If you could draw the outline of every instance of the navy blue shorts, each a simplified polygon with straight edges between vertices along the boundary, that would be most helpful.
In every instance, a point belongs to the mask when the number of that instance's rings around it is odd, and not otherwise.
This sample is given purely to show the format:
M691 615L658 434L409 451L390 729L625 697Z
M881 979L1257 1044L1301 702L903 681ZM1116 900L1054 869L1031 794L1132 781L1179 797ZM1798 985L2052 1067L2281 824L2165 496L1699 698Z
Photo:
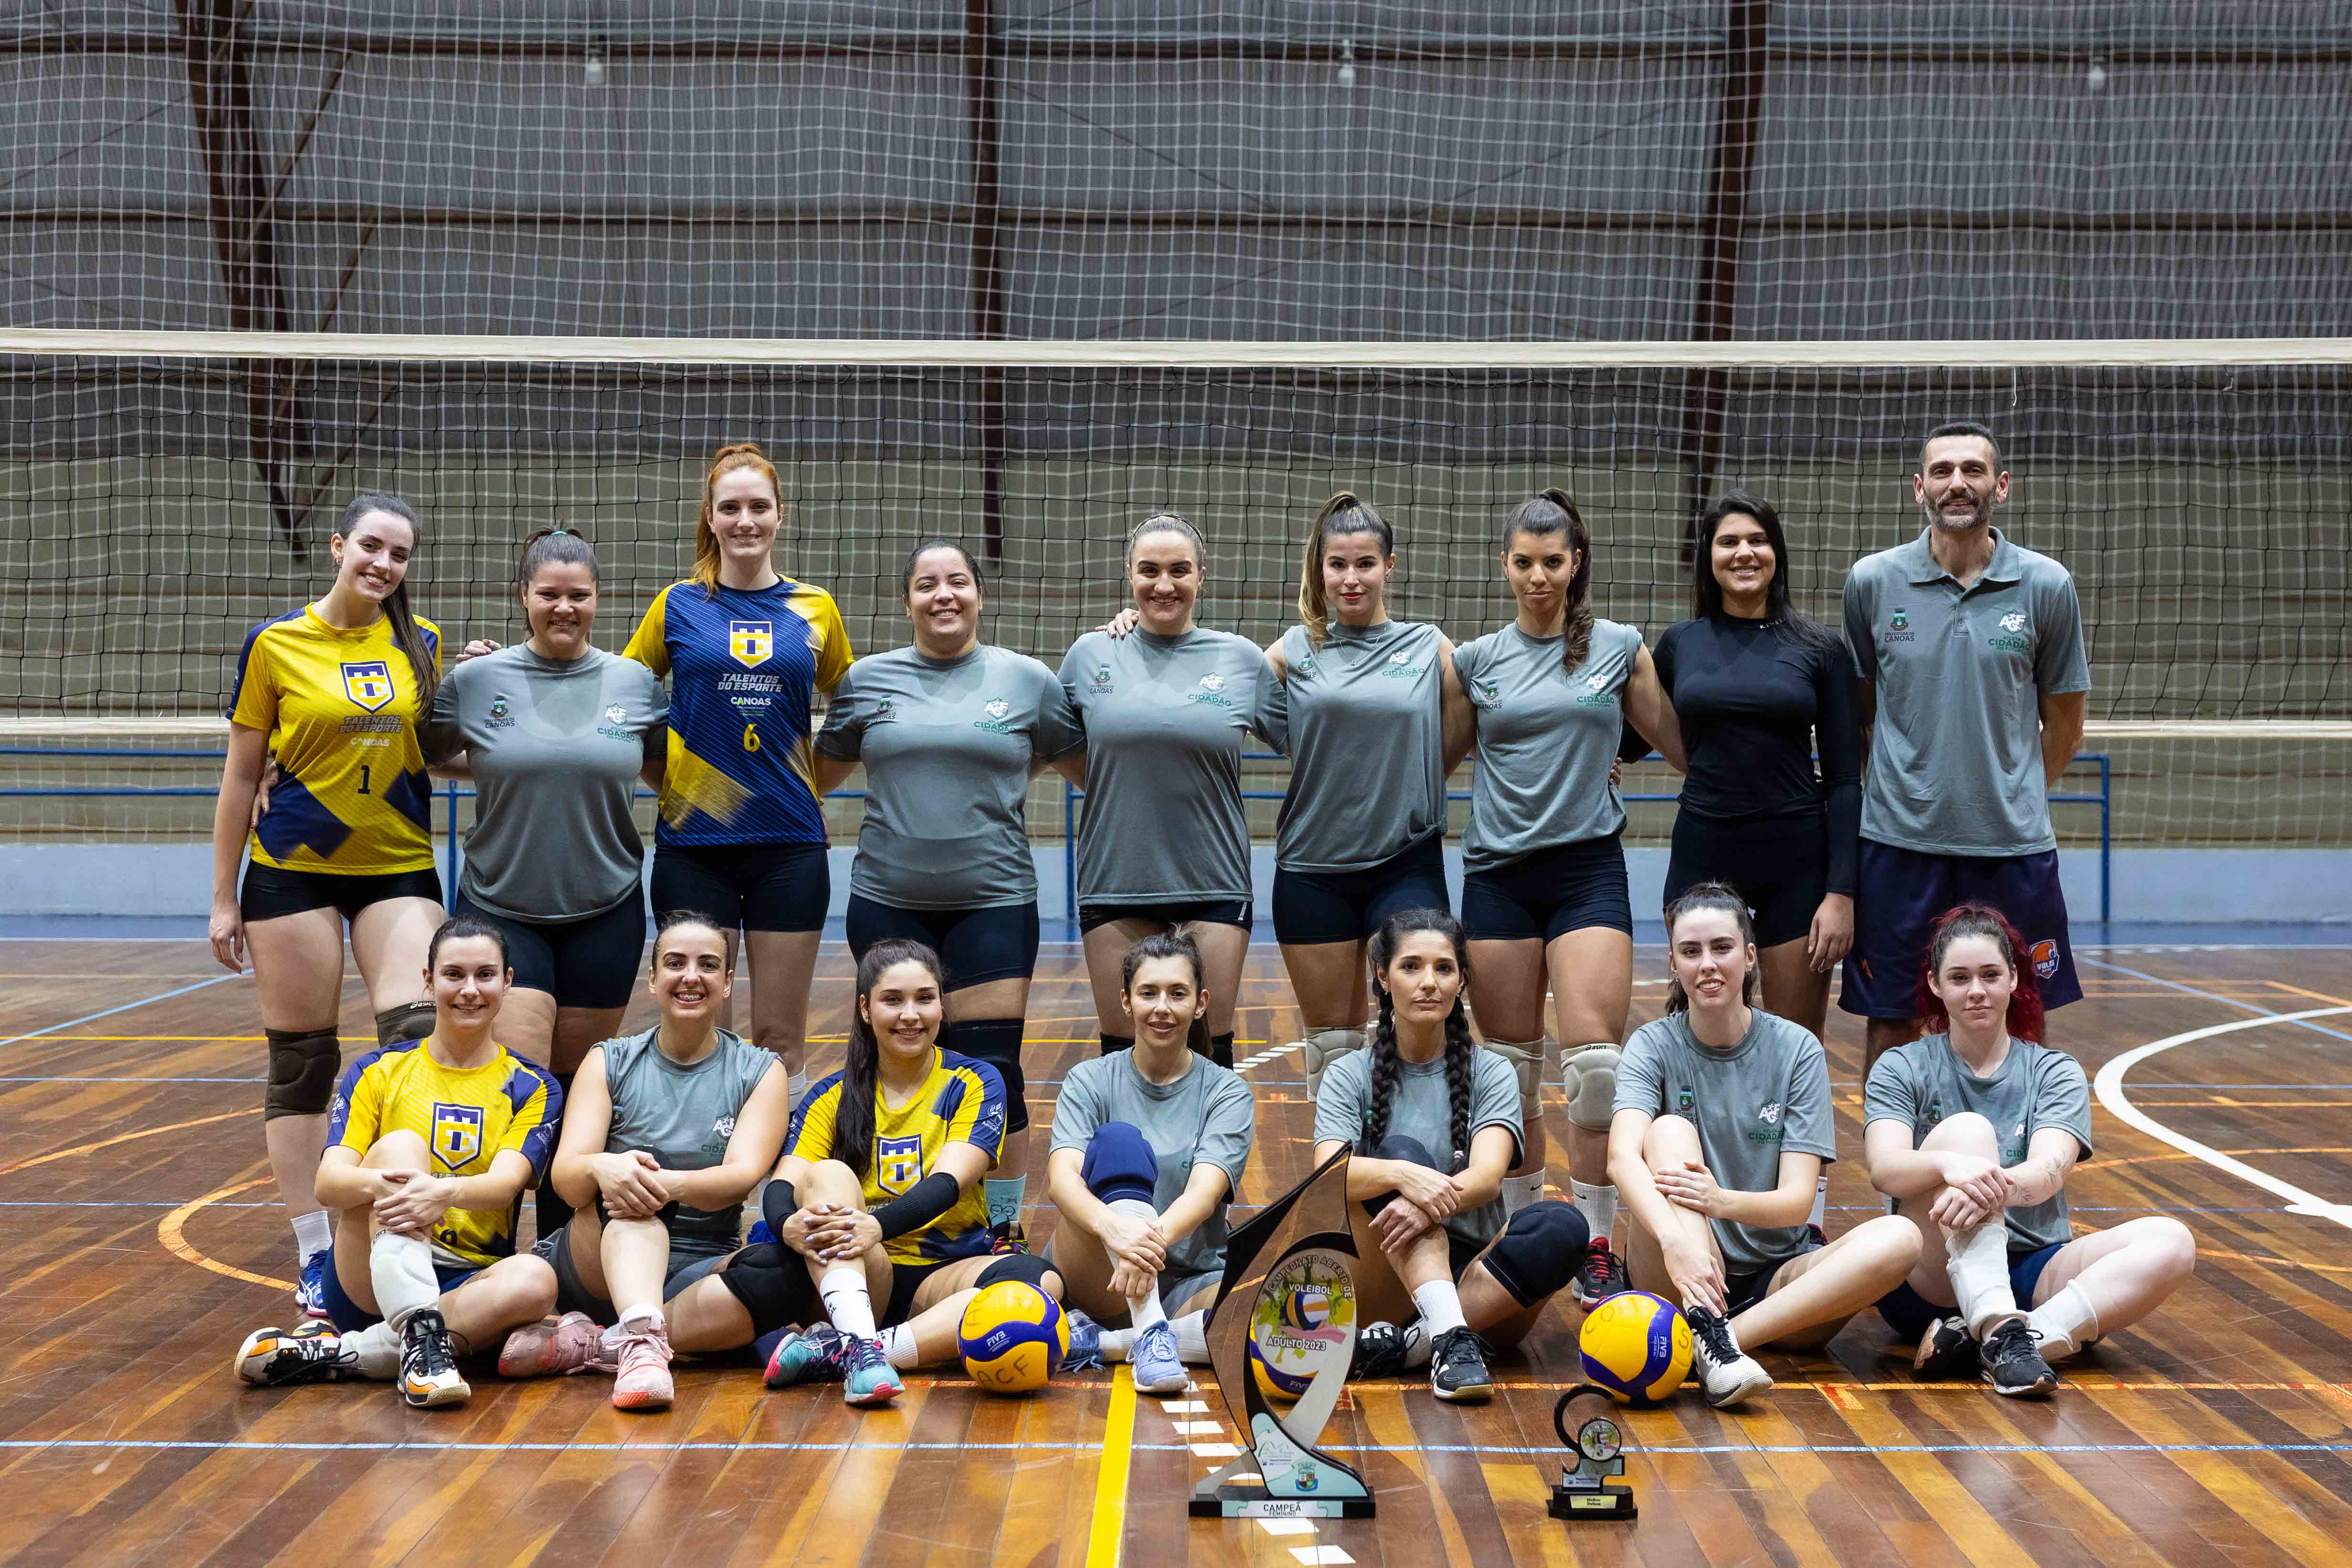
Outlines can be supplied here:
M1540 850L1506 864L1468 873L1464 885L1462 920L1469 941L1540 940L1547 942L1569 932L1588 928L1609 928L1633 934L1633 923L1627 870L1620 833Z
M1158 903L1126 902L1080 903L1079 922L1082 933L1121 920L1138 920L1172 927L1190 922L1225 924L1248 931L1254 925L1254 905L1251 900L1204 900Z
M1916 1342L1933 1323L1953 1313L1957 1309L1930 1303L1906 1281L1880 1300L1876 1310L1895 1331L1898 1342ZM2032 1310L2035 1292L2044 1269L2066 1243L2058 1243L2023 1253L2012 1253L2010 1261L2010 1277L2014 1298L2021 1311Z
M647 921L643 898L635 892L609 910L568 921L522 921L481 908L460 891L453 913L476 916L495 924L506 937L514 985L551 994L559 1007L605 1009L625 1007L641 981Z
M1845 1012L1875 1019L1910 1019L1917 1016L1917 996L1933 922L1940 914L1962 902L1981 901L2000 910L2024 937L2045 1010L2081 999L2055 850L2014 857L1974 857L1924 853L1864 839L1859 845L1853 947L1843 964L1839 1005Z
M346 922L355 921L363 910L374 903L400 898L421 898L441 904L444 896L437 871L430 869L379 874L350 874L281 868L257 862L247 865L239 890L240 915L247 923L324 908L334 908Z
M861 962L866 951L877 942L892 938L919 942L939 954L949 992L1006 978L1033 976L1040 944L1040 921L1036 903L964 910L917 910L888 905L852 892L846 905L846 938L855 959Z
M339 1333L352 1333L383 1321L381 1314L366 1310L352 1300L341 1285L335 1264L331 1257L324 1272L323 1303L332 1325ZM434 1266L438 1286L443 1294L452 1291L481 1271L479 1266L445 1267L436 1260ZM367 1258L362 1258L362 1267L367 1268Z
M1751 910L1759 949L1804 939L1827 890L1828 831L1825 813L1817 809L1777 816L1730 820L1707 817L1685 806L1677 811L1663 900L1668 904L1695 884L1717 879L1736 888Z
M1363 942L1391 914L1414 908L1451 911L1444 863L1444 834L1440 830L1374 866L1352 871L1276 870L1271 900L1275 934L1279 944L1310 945Z
M723 931L800 932L822 931L830 903L830 878L825 844L754 844L715 846L656 845L650 881L651 900L657 921L687 910L713 919Z

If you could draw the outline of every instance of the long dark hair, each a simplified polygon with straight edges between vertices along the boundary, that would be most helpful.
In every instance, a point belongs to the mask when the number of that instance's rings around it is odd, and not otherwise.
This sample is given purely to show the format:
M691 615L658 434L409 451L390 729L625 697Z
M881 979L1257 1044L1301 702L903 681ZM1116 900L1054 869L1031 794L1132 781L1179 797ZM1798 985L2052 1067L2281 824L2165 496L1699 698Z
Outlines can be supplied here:
M1563 632L1563 668L1571 671L1583 663L1589 655L1594 617L1591 604L1591 552L1589 531L1575 502L1565 490L1554 486L1518 504L1506 519L1500 547L1507 552L1513 534L1526 532L1539 536L1562 535L1579 561L1566 591Z
M1369 1033L1372 1100L1358 1146L1359 1153L1370 1154L1387 1134L1394 1093L1402 1068L1396 1039L1393 999L1385 983L1386 969L1407 936L1433 931L1449 941L1464 984L1444 1024L1444 1066L1450 1110L1448 1173L1464 1168L1468 1157L1473 1092L1472 1073L1474 1045L1465 1003L1470 973L1464 927L1447 912L1431 908L1400 910L1383 921L1368 946L1377 1012Z
M1706 881L1692 886L1664 907L1664 921L1671 956L1675 925L1685 916L1704 910L1717 910L1734 915L1744 944L1753 950L1758 940L1746 900L1731 885L1719 881ZM1669 1014L1686 1012L1691 1003L1679 977L1672 975L1670 957L1670 980L1664 1010ZM1760 986L1759 963L1748 962L1743 981L1742 1001L1753 1007Z
M1753 517L1764 531L1774 560L1773 573L1766 589L1765 625L1789 641L1802 645L1825 646L1836 638L1828 627L1798 614L1791 605L1791 564L1781 521L1776 509L1768 501L1749 492L1733 490L1718 498L1697 520L1695 533L1693 597L1694 615L1702 619L1722 614L1722 592L1712 570L1712 549L1716 533L1727 517L1743 514Z
M1297 601L1299 620L1312 647L1320 647L1328 632L1329 616L1320 561L1330 536L1371 533L1377 537L1383 559L1394 555L1392 530L1377 510L1352 492L1344 489L1335 493L1318 514L1305 548Z
M1915 1005L1915 1013L1927 1024L1931 1032L1949 1033L1950 1021L1944 1003L1931 986L1951 943L1964 937L1984 937L1993 942L2013 973L2013 988L2004 1023L2011 1038L2039 1042L2043 1032L2044 1009L2028 942L2011 921L1998 910L1983 903L1963 903L1946 911L1934 923Z
M1203 964L1197 946L1192 938L1180 932L1163 931L1144 936L1129 948L1122 961L1122 994L1131 995L1134 978L1142 963L1161 959L1177 959L1190 964L1196 997L1203 985ZM1188 1031L1187 1044L1193 1052L1207 1058L1211 1053L1206 1010L1197 1011Z
M382 602L395 641L411 665L417 686L420 715L429 714L438 681L435 646L428 642L412 610L405 574L401 582ZM341 514L335 531L346 537L362 517L378 510L404 520L412 530L411 568L422 542L422 528L414 508L402 498L382 491L362 491L353 497Z
M857 968L855 1004L851 1011L845 1063L835 1111L832 1155L862 1177L868 1173L876 1132L875 1105L879 1046L865 1007L881 975L896 964L911 962L927 968L943 993L945 989L941 962L931 948L909 940L893 938L877 942L867 949Z

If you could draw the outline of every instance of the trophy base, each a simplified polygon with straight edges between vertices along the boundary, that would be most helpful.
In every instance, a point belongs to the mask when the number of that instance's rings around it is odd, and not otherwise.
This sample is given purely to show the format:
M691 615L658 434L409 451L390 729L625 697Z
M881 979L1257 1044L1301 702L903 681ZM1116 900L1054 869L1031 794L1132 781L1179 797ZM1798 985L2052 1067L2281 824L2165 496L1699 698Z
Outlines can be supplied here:
M1188 1502L1191 1517L1240 1519L1303 1518L1366 1519L1375 1517L1374 1500L1370 1497L1324 1497L1275 1496L1262 1484L1230 1482L1219 1485L1212 1495L1193 1494Z
M1550 1517L1564 1520L1612 1521L1634 1520L1639 1516L1631 1487L1622 1483L1604 1483L1597 1486L1571 1484L1564 1477L1563 1483L1552 1489L1549 1508Z

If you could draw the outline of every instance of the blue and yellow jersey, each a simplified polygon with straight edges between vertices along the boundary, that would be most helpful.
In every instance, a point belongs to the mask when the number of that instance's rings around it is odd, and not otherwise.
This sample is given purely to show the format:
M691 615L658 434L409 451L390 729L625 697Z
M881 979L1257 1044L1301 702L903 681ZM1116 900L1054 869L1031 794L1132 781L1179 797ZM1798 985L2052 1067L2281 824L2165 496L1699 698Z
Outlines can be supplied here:
M864 1197L869 1211L906 1193L930 1173L940 1151L950 1142L969 1142L983 1151L992 1163L999 1156L1004 1130L1005 1100L1002 1079L991 1064L934 1047L932 1066L921 1089L898 1109L889 1107L877 1083L875 1108L876 1142L864 1179ZM977 1183L944 1214L919 1230L885 1241L885 1250L895 1264L923 1265L987 1254L991 1245L985 1202ZM786 1152L812 1162L835 1157L833 1141L844 1076L837 1070L814 1085L793 1110Z
M530 1162L533 1186L545 1178L560 1128L563 1095L549 1073L499 1047L489 1063L462 1070L446 1068L431 1055L425 1041L403 1041L372 1049L344 1071L330 1110L328 1142L364 1155L383 1136L405 1130L424 1138L431 1152L431 1173L464 1177L488 1175L497 1154L511 1149ZM440 1262L452 1267L482 1267L513 1253L520 1194L512 1206L499 1212L451 1208L443 1215L430 1239Z
M255 862L281 868L348 875L377 875L434 868L429 815L430 782L417 736L420 695L415 671L383 616L365 628L344 630L331 626L308 605L251 628L242 647L227 717L235 723L265 732L281 773L250 843ZM417 625L438 668L438 627L419 616Z

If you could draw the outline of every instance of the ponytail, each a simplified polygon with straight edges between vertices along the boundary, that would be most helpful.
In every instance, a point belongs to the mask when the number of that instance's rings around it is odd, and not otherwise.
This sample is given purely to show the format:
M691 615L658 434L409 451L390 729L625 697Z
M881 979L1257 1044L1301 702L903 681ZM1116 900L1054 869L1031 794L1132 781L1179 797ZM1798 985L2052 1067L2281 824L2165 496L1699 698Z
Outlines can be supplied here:
M412 668L417 688L419 716L429 714L438 682L437 642L428 637L414 615L405 577L381 603L394 638ZM412 564L415 548L422 547L421 526L414 508L400 497L380 491L362 491L353 497L341 514L336 531L347 536L363 515L380 511L403 519L412 529Z
M1563 630L1563 668L1573 671L1589 657L1594 617L1591 603L1591 552L1589 531L1575 502L1564 489L1552 486L1519 504L1507 518L1501 546L1507 551L1512 535L1522 532L1541 536L1562 535L1579 562L1566 592Z
M1378 511L1349 490L1336 491L1317 516L1305 548L1297 601L1299 619L1311 647L1320 648L1328 632L1328 609L1323 580L1321 557L1331 534L1376 533L1383 558L1393 555L1393 531Z

